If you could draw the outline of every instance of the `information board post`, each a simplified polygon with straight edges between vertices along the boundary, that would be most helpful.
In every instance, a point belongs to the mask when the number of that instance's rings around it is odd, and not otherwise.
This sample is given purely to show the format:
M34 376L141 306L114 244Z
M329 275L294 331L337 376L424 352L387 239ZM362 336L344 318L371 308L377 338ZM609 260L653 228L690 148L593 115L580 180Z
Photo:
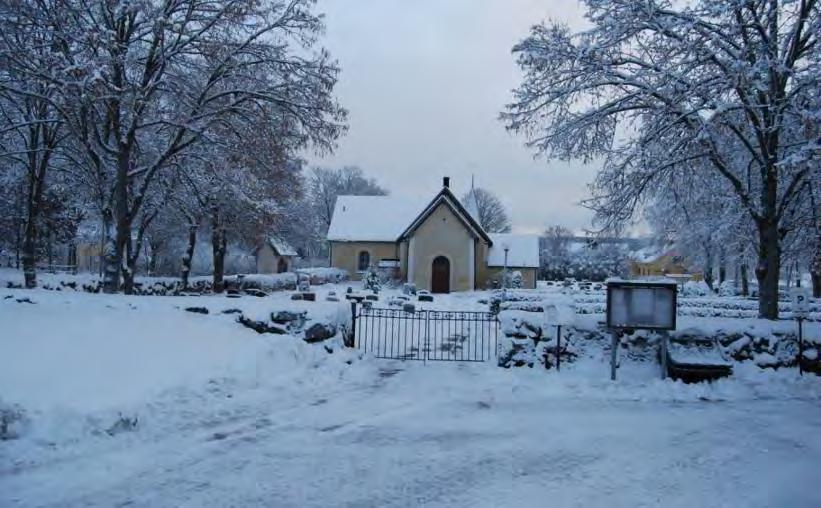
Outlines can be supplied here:
M611 330L611 380L614 381L616 380L616 374L618 355L618 347L619 343L617 333L615 330Z
M669 336L667 331L660 331L660 351L661 373L661 379L667 379L667 366L668 344Z
M798 318L798 356L797 361L800 375L803 376L803 329L802 325L803 321L803 318Z

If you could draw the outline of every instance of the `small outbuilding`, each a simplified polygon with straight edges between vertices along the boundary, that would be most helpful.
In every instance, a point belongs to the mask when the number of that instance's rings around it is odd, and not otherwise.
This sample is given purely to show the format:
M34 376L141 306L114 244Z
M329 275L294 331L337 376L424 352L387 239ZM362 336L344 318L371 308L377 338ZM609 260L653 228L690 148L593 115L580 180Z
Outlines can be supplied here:
M256 251L256 272L264 274L291 272L294 268L293 263L298 254L296 250L286 241L276 236L271 236L266 239Z

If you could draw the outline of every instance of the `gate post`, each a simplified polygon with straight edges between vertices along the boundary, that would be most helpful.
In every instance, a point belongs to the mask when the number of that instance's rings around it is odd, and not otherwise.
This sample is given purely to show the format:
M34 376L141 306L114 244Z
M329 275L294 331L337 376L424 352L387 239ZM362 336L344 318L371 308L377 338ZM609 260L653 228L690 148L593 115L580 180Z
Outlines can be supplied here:
M356 327L356 301L351 301L351 318L352 316L351 325L350 337L346 341L346 347L355 347Z
M425 314L425 331L423 352L424 354L423 359L423 363L426 363L430 353L429 324L429 310L422 310Z

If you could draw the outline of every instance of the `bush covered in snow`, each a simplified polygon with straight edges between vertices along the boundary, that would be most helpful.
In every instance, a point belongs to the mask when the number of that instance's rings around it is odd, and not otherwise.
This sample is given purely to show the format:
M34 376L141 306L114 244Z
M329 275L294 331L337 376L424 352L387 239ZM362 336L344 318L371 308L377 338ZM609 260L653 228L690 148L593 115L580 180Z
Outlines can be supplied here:
M510 271L504 276L505 286L503 287L514 289L521 289L523 286L523 277L520 271L514 270L515 271Z
M578 356L578 351L576 346L580 340L590 339L592 335L589 331L583 331L568 327L562 327L561 341L557 341L557 329L553 326L543 327L543 313L512 310L506 310L499 313L502 334L500 341L498 362L499 366L507 368L525 366L529 367L540 366L544 368L556 367L557 353L562 363L571 362Z
M772 322L757 319L724 321L717 326L715 321L696 321L696 326L685 326L670 334L670 341L685 345L706 345L727 361L744 362L749 361L762 368L796 367L798 355L797 335L792 322ZM503 302L500 314L501 330L499 358L499 366L543 366L548 368L555 364L556 346L556 326L544 327L542 302L517 299L513 293L514 301ZM586 326L562 326L561 361L572 362L581 350L598 343L599 347L606 348L609 343L609 333L600 322L592 327L589 317ZM637 330L630 333L623 332L619 335L621 346L630 358L656 362L659 342L659 334L644 330ZM821 341L805 329L805 338L802 365L806 371L821 373ZM693 346L694 351L700 348Z
M679 296L686 297L701 297L713 295L712 291L704 281L688 281L679 288Z
M5 404L0 399L0 441L14 439L20 436L22 429L26 422L26 418L24 410L20 406Z
M260 333L288 334L302 338L307 343L323 342L337 337L339 346L349 339L351 328L351 319L350 308L346 303L332 302L312 302L301 300L296 301L278 302L276 309L256 312L241 312L237 319L238 322ZM329 352L334 349L329 345Z
M178 295L182 293L212 293L213 279L209 276L190 277L188 288L183 288L180 279L168 277L139 277L134 281L134 295L163 296ZM255 289L268 292L297 289L297 273L283 273L281 274L249 274L231 275L224 277L225 288L238 290ZM60 274L41 278L40 288L48 290L63 291L81 291L91 293L101 293L103 288L102 279L96 275L84 274ZM347 276L347 272L335 269L327 269L327 272L319 272L312 280L323 280L330 282L337 279L344 280ZM23 289L22 276L3 278L4 286L11 289Z
M345 270L332 267L313 267L309 268L299 268L296 273L305 274L310 278L310 285L319 285L331 283L341 283L349 280L349 273Z
M369 290L376 292L380 291L382 285L382 281L379 275L376 271L370 270L365 276L363 282L364 289Z
M292 290L296 290L298 279L297 274L293 273L282 273L278 274L244 274L228 276L224 277L224 282L226 289L234 289L238 290L253 289L269 292L275 291Z

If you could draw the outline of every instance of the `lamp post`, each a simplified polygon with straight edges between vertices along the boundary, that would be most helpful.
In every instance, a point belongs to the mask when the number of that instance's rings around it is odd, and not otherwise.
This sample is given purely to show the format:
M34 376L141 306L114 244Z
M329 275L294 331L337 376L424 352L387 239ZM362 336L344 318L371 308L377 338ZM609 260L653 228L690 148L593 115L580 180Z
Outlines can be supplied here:
M503 294L503 298L506 299L506 294L508 274L508 259L509 245L503 243L504 255L503 280L502 283Z

